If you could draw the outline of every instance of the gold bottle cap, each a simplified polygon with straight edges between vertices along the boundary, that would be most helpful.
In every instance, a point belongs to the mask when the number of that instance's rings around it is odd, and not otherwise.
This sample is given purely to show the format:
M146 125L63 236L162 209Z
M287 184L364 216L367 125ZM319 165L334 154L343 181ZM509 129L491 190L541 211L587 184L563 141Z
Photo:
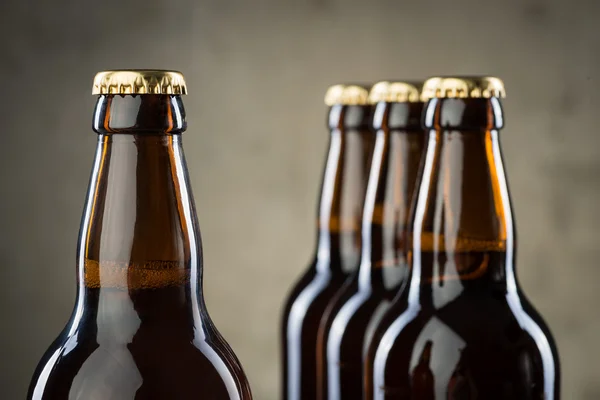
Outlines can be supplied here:
M382 81L375 84L371 89L369 95L369 103L374 104L381 102L421 102L421 89L423 85L423 82L408 81Z
M340 105L367 105L368 101L369 91L368 87L360 85L347 85L340 84L329 87L326 93L324 101L327 106Z
M504 98L506 94L504 84L501 79L494 77L433 77L424 82L422 97L425 99L436 98L489 98L493 97Z
M93 85L92 94L160 94L183 95L187 94L187 90L183 74L177 71L157 70L115 70L103 71L96 74Z

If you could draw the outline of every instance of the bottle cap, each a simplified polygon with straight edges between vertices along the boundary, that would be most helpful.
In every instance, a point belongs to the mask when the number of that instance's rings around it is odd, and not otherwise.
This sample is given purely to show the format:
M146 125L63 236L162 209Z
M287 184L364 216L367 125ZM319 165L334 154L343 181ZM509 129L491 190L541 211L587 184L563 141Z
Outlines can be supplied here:
M368 103L369 90L367 86L359 85L351 85L337 84L329 87L326 93L324 101L327 106L340 105L367 105Z
M500 78L484 76L480 77L456 77L433 77L426 80L423 87L422 96L425 100L432 98L489 98L493 97L504 98L506 94L504 84Z
M369 101L371 104L375 104L379 102L421 102L421 90L423 86L423 82L411 81L382 81L375 84L371 89L369 95Z
M110 70L97 73L94 79L92 94L119 94L123 95L140 94L158 94L181 95L187 94L187 90L183 74L177 71L159 70Z

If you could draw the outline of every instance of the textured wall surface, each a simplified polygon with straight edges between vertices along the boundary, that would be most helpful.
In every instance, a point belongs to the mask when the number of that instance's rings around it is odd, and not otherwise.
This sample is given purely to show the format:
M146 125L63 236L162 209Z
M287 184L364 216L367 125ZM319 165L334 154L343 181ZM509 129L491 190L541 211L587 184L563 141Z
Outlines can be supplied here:
M185 98L190 124L184 140L203 235L205 254L205 293L211 315L244 364L257 400L278 399L279 373L278 337L280 308L287 291L305 267L313 250L316 199L327 142L322 96L328 84L343 81L370 81L385 78L415 78L438 74L492 74L504 78L509 93L505 103L507 124L502 140L519 232L518 272L526 293L548 322L558 342L562 362L564 399L600 399L599 340L600 227L600 135L597 131L600 102L600 2L547 0L465 1L351 1L315 0L284 3L273 0L207 2L155 0L53 1L0 1L0 74L2 78L0 109L3 142L0 148L0 355L0 398L23 399L30 376L41 354L65 324L75 300L75 244L96 140L91 128L92 109L91 80L96 71L111 68L174 68L186 73L191 94Z

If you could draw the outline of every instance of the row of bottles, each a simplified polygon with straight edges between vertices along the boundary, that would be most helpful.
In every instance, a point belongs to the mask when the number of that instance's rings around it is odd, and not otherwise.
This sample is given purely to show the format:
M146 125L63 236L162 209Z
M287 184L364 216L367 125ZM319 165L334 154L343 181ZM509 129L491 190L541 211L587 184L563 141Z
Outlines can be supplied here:
M282 399L289 400L381 400L560 399L559 358L547 326L522 293L515 275L515 228L499 141L499 131L505 125L500 99L505 96L502 80L489 77L436 77L423 82L381 82L369 88L357 85L336 85L328 91L330 142L319 207L317 249L313 262L291 292L284 309L282 328L283 377Z
M330 142L319 206L317 248L311 265L293 289L285 306L282 328L282 400L384 400L560 399L559 357L547 327L520 290L515 274L515 229L498 137L504 121L500 100L505 95L502 81L488 77L440 77L421 82L381 82L373 86L335 85L326 93ZM250 387L238 359L212 323L202 296L202 243L181 140L187 126L182 96L188 92L182 75L176 71L124 70L98 73L92 92L98 96L92 122L98 141L77 246L77 299L69 322L41 360L33 376L27 398L33 400L129 400L164 399L251 400Z

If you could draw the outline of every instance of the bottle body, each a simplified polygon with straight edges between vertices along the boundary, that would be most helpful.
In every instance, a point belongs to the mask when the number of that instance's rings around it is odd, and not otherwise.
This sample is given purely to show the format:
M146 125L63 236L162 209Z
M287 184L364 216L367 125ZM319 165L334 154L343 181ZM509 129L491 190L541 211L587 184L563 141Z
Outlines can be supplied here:
M409 285L397 298L375 333L365 367L366 386L365 397L369 399L464 399L469 398L502 399L558 399L560 395L559 365L557 351L547 326L522 293L516 279L514 265L516 245L512 212L500 149L498 133L503 124L502 110L497 97L470 99L439 98L430 100L424 118L426 127L430 128L425 159L421 167L422 178L413 210L412 225L412 257Z
M479 253L455 254L456 258L464 259L460 266L466 268L480 268L484 263L489 273L463 285L462 293L441 308L408 306L403 313L390 324L381 337L375 350L372 367L366 370L372 372L372 397L365 396L371 399L400 399L407 398L430 399L448 399L479 398L504 400L513 399L558 399L558 368L556 360L556 349L546 325L529 303L519 294L520 299L506 297L506 289L493 277L505 268L506 252L484 251ZM422 264L437 264L441 268L452 268L458 263L431 252L422 256Z
M108 95L99 97L94 118L94 128L100 135L80 232L77 259L78 292L74 311L67 326L43 357L33 377L28 394L29 399L151 399L160 398L187 399L201 397L209 399L252 399L249 386L239 362L208 316L202 295L202 254L200 234L181 142L181 133L185 128L185 114L180 96L154 95L130 96Z
M282 399L293 400L315 400L317 391L317 356L316 347L319 324L327 305L349 276L356 272L360 257L360 224L366 183L373 145L373 136L369 129L370 107L362 105L333 105L329 113L329 124L331 131L329 151L324 174L319 209L317 251L313 262L291 291L284 307L281 330L282 362Z
M352 273L334 273L318 272L321 268L325 269L330 267L330 264L317 259L310 266L308 270L297 283L292 290L285 305L282 326L283 380L282 399L307 400L311 398L316 399L317 381L317 359L316 346L319 324L328 304Z
M364 210L362 229L362 255L358 273L349 280L332 301L325 316L321 321L318 351L322 353L323 363L319 376L323 378L320 385L320 399L363 399L363 366L365 354L371 335L407 276L405 240L406 236L406 223L425 140L420 121L423 103L393 102L379 102L375 107L372 126L377 133Z

